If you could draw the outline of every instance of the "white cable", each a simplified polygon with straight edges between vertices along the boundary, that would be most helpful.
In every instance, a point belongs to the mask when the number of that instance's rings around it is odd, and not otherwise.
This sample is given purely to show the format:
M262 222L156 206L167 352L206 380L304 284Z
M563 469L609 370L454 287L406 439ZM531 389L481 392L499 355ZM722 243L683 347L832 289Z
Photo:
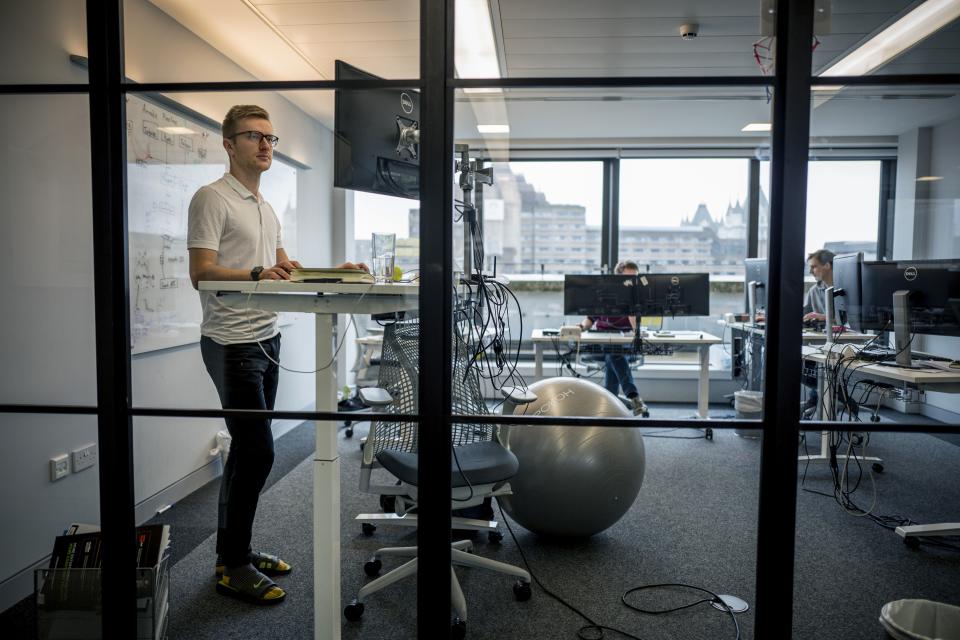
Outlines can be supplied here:
M336 361L338 355L343 345L346 341L346 335L351 325L357 331L353 312L348 314L350 319L343 332L343 336L336 348L329 362L323 366L312 370L298 370L283 366L279 361L273 359L266 352L261 343L261 340L255 338L252 322L249 313L247 317L248 328L253 339L257 344L266 358L281 369L292 373L311 374L324 370L332 366ZM253 290L247 293L247 300L248 310L252 311L249 305L252 298L252 294L258 290L261 282L263 282L258 280ZM367 294L372 290L375 284L370 284L368 289L361 294L360 298L358 298L356 308Z

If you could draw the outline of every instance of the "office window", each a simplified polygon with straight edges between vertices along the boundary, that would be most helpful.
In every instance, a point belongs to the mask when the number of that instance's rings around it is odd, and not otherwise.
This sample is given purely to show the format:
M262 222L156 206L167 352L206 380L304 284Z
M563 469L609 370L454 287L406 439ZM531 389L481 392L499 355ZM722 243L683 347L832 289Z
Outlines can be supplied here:
M881 160L811 160L808 164L807 212L805 247L804 256L824 247L836 254L863 252L866 259L876 259L880 205ZM766 209L766 199L761 186L761 204L758 251L759 257L766 257L768 251L769 213ZM769 181L769 162L763 161L760 168L760 183L765 186Z

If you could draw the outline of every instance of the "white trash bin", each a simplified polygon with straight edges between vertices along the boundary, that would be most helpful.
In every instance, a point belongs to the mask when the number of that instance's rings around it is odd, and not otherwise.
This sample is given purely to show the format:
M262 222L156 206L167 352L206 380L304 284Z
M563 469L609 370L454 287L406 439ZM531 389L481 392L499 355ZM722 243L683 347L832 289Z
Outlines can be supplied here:
M896 640L960 640L960 607L921 599L904 599L886 603L881 609L880 622L890 637Z
M763 392L757 391L742 390L734 392L734 406L737 419L762 419L763 415ZM749 438L759 438L761 435L761 429L747 429L735 428L734 433L740 437Z

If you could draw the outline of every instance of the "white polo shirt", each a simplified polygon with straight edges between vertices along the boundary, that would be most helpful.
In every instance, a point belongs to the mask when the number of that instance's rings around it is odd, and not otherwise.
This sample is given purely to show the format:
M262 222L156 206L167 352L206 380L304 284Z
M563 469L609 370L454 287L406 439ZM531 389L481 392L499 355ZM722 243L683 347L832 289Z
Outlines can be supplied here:
M199 189L189 204L187 244L188 249L200 248L217 251L217 264L230 268L249 270L256 266L270 267L276 263L276 250L282 247L279 220L270 204L252 193L230 174L226 173L221 179ZM243 310L226 306L213 292L199 291L203 313L201 334L221 344L247 343L271 338L279 332L276 313L250 309Z

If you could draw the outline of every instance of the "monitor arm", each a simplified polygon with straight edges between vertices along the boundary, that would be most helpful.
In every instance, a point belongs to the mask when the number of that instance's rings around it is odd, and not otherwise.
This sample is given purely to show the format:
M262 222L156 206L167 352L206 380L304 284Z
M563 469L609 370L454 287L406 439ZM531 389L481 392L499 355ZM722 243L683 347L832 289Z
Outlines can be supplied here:
M476 213L473 192L479 182L480 187L493 184L492 167L477 169L477 160L471 160L469 156L469 146L465 144L455 144L455 152L460 158L455 163L455 171L460 173L459 185L463 193L464 211L463 215L464 227L464 236L463 271L465 279L470 280L473 266L472 262L473 254L472 228L476 223ZM483 265L478 265L478 271L482 273Z
M907 290L898 290L893 295L894 327L894 341L896 352L896 365L904 367L911 367L912 363L910 332L910 307L909 298L911 291Z
M836 316L835 311L835 306L834 297L845 295L844 290L831 286L826 288L825 295L825 327L826 345L828 352L834 343L833 324Z

